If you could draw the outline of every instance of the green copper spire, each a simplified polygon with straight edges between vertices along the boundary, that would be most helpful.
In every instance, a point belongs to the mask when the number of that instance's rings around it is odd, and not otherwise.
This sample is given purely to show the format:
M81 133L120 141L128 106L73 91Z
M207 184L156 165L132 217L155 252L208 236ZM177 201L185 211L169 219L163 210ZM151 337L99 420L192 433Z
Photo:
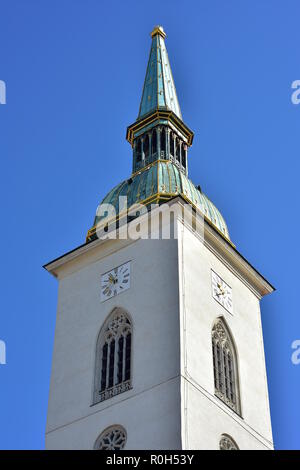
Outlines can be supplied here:
M110 204L115 208L116 220L119 225L121 218L127 218L128 214L120 202L120 197L127 197L127 205L128 209L138 204L143 204L151 211L151 204L162 204L178 196L203 214L206 221L210 224L229 242L229 236L226 224L221 214L214 205L202 191L199 185L195 186L188 178L188 149L192 144L194 135L187 125L183 122L168 58L164 42L166 36L162 27L157 25L151 33L152 43L138 119L127 128L126 138L133 149L133 163L131 176L112 189L107 196L103 199L102 204ZM98 224L106 225L109 215L99 216L97 211L93 227L88 231L87 242L99 237L97 231Z
M186 176L188 172L187 151L193 140L193 133L182 120L181 113L164 41L166 34L161 26L156 26L151 34L152 42L138 117L136 121L127 128L126 138L133 147L133 174L157 160L167 160L173 162Z
M161 26L156 26L151 34L152 38L152 42L148 64L144 84L142 97L139 111L138 120L158 109L173 111L176 116L182 119L181 112L177 96L171 69L164 40L166 36L165 32Z

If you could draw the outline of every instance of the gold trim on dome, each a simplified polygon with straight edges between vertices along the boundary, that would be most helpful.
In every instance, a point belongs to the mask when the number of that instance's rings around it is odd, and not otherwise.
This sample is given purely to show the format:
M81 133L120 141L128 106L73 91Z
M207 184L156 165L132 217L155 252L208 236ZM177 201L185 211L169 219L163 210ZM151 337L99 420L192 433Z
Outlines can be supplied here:
M220 234L231 246L235 248L234 243L205 215L185 194L181 193L165 193L157 192L156 194L152 195L145 199L137 202L136 204L139 204L148 205L155 201L159 204L159 201L167 201L175 197L179 197L180 196L187 202L196 210L202 213L204 220ZM124 215L128 214L129 210L135 205L134 203L129 209L125 210L118 214L115 218L113 217L103 222L103 226L110 224L113 220L116 224ZM86 238L86 243L88 240L96 231L98 225L94 225L91 229L88 230Z
M167 165L173 165L172 161L158 159L144 167L140 169L131 175L131 179L132 178L141 173L148 170L150 168L155 165L157 165L157 192L154 194L152 194L146 198L141 200L137 200L135 204L139 204L148 205L154 202L167 201L175 197L180 196L194 208L203 214L205 220L227 241L234 247L235 246L223 231L216 226L213 222L207 215L207 209L205 206L203 212L199 206L188 197L186 188L183 188L182 192L177 191L175 192L165 192L163 189L159 191L160 184L159 183L159 167L158 163L163 163ZM113 220L115 223L119 220L125 215L128 214L128 210L135 206L133 205L127 208L120 213L116 216L104 221L102 225L110 224ZM95 225L89 230L87 234L86 241L88 241L88 238L95 233L97 225ZM170 184L170 173L168 170L169 186ZM153 189L153 180L152 183L152 191ZM226 230L226 226L225 224L224 230Z
M133 178L137 175L147 170L158 163L162 162L165 163L169 163L167 162L169 161L165 160L158 159L146 165L145 167L141 168L135 172L131 174L131 178Z

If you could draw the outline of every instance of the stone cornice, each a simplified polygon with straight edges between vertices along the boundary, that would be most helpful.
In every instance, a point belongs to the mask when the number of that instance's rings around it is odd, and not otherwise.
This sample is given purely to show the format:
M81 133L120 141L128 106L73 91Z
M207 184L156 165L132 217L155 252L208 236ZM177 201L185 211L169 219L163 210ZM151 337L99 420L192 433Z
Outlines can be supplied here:
M217 231L198 210L194 209L185 214L184 225L194 233L215 256L219 258L259 299L275 290L275 289L241 254L238 250ZM82 266L94 262L107 256L137 241L129 239L107 239L105 240L97 239L88 243L84 244L46 264L44 268L53 275L58 278L78 269ZM196 213L203 221L203 233L197 232L193 229L193 221ZM165 203L171 205L178 204L180 208L183 208L185 201L179 196ZM140 218L130 223L137 223ZM177 218L182 222L181 216Z

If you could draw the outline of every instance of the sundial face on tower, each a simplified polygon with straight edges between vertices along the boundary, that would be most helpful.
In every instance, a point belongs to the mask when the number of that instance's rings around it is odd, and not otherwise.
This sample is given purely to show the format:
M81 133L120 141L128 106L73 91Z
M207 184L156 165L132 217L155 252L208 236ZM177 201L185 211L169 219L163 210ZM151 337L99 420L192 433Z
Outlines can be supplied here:
M119 294L120 293L130 288L130 262L128 262L115 268L106 273L101 276L101 301L104 301Z
M213 271L211 271L212 275L212 294L213 298L225 308L229 313L233 313L232 288L227 285L224 280Z

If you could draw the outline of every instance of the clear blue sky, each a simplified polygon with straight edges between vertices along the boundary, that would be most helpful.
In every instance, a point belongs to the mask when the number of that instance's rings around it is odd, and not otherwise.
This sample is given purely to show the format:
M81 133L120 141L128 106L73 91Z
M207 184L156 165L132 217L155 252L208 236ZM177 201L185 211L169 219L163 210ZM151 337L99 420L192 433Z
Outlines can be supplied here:
M0 338L7 344L7 365L0 366L1 448L43 448L57 300L57 282L42 269L43 264L84 242L87 229L91 227L97 205L108 190L131 173L131 149L125 138L126 127L136 119L150 46L149 33L155 24L162 24L168 36L166 42L184 120L195 132L194 144L189 153L190 178L211 198L227 220L232 239L241 253L276 286L277 291L262 301L262 314L274 438L276 448L300 448L300 367L291 363L291 342L300 338L299 303L299 184L300 106L291 104L291 83L300 77L299 45L300 41L300 0L180 0L125 1L77 0L0 0L0 78L7 84L7 105L0 105L1 207L1 319Z

